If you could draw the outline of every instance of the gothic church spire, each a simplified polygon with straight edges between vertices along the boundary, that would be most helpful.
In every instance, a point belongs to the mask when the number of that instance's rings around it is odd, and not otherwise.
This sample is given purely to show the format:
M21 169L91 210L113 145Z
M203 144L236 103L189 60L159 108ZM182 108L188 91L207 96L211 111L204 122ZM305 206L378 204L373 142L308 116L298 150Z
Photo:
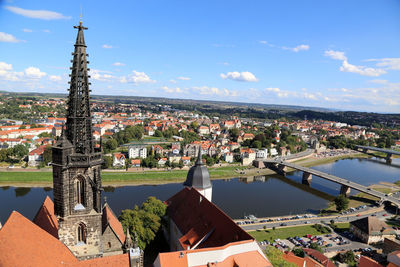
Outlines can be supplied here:
M74 28L78 29L74 52L72 53L73 57L70 78L71 76L68 103L67 117L66 130L66 136L67 138L75 148L75 153L87 154L94 153L94 138L92 132L92 125L89 99L90 101L89 92L89 80L90 76L88 74L89 69L86 64L90 63L87 60L86 47L83 30L88 29L82 25L82 21L78 26L74 26Z

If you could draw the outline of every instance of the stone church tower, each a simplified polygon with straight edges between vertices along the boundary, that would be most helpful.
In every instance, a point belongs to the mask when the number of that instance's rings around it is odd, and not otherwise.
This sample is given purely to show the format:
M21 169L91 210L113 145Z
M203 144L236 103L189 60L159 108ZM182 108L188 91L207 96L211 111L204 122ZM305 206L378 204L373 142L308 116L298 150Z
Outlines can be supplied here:
M53 167L54 211L59 223L58 234L59 239L79 258L92 258L102 256L104 251L102 237L101 177L101 168L102 160L101 149L95 149L95 142L92 132L92 124L89 99L88 64L83 30L87 30L80 21L80 26L73 26L78 30L72 62L69 94L67 104L67 120L60 139L52 149Z

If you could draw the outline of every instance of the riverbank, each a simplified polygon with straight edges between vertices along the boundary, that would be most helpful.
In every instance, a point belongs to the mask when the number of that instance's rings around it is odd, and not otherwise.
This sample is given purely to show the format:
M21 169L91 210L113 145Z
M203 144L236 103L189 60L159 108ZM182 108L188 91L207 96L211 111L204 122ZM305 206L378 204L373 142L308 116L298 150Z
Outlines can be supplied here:
M136 172L114 171L116 172L106 171L102 171L102 181L104 186L115 186L113 187L132 185L152 185L172 183L182 183L186 178L187 170L172 170L170 171L154 171ZM0 186L32 187L52 187L52 173L49 168L47 171L43 170L39 171L16 171L12 170L0 171ZM271 170L267 169L260 169L252 167L233 165L234 166L214 167L209 168L210 176L212 180L221 179L228 179L238 177L245 177L263 175L270 175L275 173ZM308 167L334 162L341 159L352 158L365 158L369 156L361 153L353 153L349 154L322 158L311 157L299 160L293 162L300 165Z

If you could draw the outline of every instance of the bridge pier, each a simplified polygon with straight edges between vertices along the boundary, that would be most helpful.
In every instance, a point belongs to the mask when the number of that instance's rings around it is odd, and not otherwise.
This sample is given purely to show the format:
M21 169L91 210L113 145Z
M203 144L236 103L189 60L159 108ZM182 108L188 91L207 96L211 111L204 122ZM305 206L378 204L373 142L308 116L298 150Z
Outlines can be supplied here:
M340 190L340 194L345 195L343 196L349 197L350 193L351 190L349 186L343 185L342 185Z
M281 176L286 176L286 172L287 168L286 166L282 164L278 164L278 174L283 175Z
M302 183L308 185L310 185L312 180L312 174L307 172L303 172Z
M391 163L392 161L392 154L391 153L387 153L386 159L386 163Z

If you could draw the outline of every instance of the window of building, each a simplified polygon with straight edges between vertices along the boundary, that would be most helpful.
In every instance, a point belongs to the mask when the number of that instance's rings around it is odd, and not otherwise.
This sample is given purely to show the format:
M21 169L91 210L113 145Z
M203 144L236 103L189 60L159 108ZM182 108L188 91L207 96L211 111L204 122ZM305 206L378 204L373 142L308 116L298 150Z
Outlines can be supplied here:
M111 242L108 242L108 248L111 248Z
M77 243L80 244L85 244L86 242L86 226L82 223L81 222L78 226L77 231Z
M75 191L77 203L83 205L84 203L84 179L83 181L82 177L79 177L76 182L76 187Z

